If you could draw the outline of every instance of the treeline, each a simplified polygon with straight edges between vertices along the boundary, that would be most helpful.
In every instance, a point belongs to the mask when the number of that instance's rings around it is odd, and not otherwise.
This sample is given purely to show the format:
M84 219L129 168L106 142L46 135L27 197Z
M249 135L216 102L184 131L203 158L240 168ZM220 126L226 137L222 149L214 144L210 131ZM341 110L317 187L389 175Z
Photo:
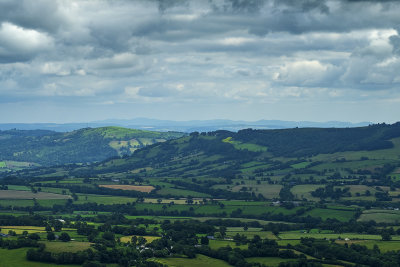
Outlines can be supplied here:
M347 128L301 128L273 130L255 130L249 129L241 130L234 136L235 140L252 143L268 147L268 151L272 152L275 156L288 156L293 157L310 156L325 153L332 153L346 151L373 150L391 148L393 148L393 143L387 140L400 136L400 123L396 123L391 125L381 124L371 125L367 127Z

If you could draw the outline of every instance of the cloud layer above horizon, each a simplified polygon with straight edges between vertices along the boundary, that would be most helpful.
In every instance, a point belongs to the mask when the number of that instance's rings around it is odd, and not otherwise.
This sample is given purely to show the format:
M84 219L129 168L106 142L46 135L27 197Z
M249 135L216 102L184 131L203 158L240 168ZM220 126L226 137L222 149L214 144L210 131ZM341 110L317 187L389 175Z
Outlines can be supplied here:
M326 121L330 120L392 122L399 120L400 108L400 7L399 1L279 0L131 1L58 1L51 0L29 1L0 0L0 111L3 115L1 122L48 122L87 121L110 118L148 117L181 120L223 118L248 120L269 119Z

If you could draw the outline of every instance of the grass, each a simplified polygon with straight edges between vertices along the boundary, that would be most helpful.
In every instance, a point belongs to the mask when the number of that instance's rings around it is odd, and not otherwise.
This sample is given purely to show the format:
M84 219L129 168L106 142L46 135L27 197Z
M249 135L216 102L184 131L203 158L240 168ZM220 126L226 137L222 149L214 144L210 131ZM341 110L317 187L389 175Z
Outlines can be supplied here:
M310 164L312 163L310 162L309 162L305 161L307 162L302 162L295 164L291 165L292 168L296 169L300 169L305 168Z
M365 210L358 220L359 221L370 221L372 220L378 223L393 223L397 224L400 220L400 211L390 210Z
M6 162L2 161L0 161L0 168L6 168L7 167Z
M262 194L266 199L271 199L279 197L279 193L282 187L282 185L271 185L267 183L263 183L265 184L260 184L242 185L234 186L232 189L233 192L237 192L243 189L243 187L246 187L248 192L254 192L257 194L255 195Z
M302 199L305 198L308 200L319 200L319 199L312 196L311 193L311 192L316 190L318 188L324 187L324 185L316 185L309 184L305 185L297 185L291 188L291 192L298 198Z
M173 188L163 188L157 191L157 193L161 195L169 195L185 197L191 196L194 197L210 197L210 195L203 193L188 190Z
M279 233L279 237L283 240L298 240L302 238L303 237L309 237L317 239L336 239L340 238L343 239L348 238L351 240L359 239L360 240L381 240L381 235L355 234L357 233L343 233L339 234L331 233L304 233L301 231L290 231L286 232ZM394 236L393 235L393 239L398 239L398 237Z
M27 267L61 267L59 266L77 267L81 265L64 265L39 262L28 261L26 258L26 252L31 248L21 248L19 249L8 250L6 249L0 249L0 267L22 267L20 266Z
M151 243L153 241L161 238L162 237L152 236L141 236L146 239L147 243ZM132 235L128 236L124 236L120 238L120 241L125 243L130 242L132 238L135 235ZM139 237L138 235L137 237Z
M216 250L222 247L226 247L229 246L234 249L234 248L247 249L248 247L248 245L239 245L238 247L234 241L224 240L209 240L209 247L212 249Z
M341 210L327 209L316 208L312 210L305 213L305 216L309 215L313 217L319 217L323 220L325 220L329 218L336 219L340 221L345 222L350 220L354 217L355 213L354 211Z
M67 242L55 241L49 242L51 241L46 241L42 242L46 245L46 251L53 252L53 253L68 252L74 252L81 251L85 250L89 248L91 243L87 242L79 242L73 241Z
M0 199L67 199L72 197L65 195L51 193L41 192L36 193L24 191L14 190L0 190Z
M222 140L223 142L232 144L235 148L236 149L240 150L244 150L247 149L248 151L259 152L265 152L267 151L267 147L254 144L250 143L241 143L243 142L233 140L232 137L228 137Z
M94 202L98 204L109 204L107 205L116 204L124 204L134 202L136 201L136 198L125 197L121 196L113 196L93 195L77 194L78 196L78 200L73 203L80 204L91 202Z
M109 188L113 189L130 190L136 191L149 193L150 192L155 189L153 186L145 186L127 185L98 185L101 187Z
M373 249L374 245L377 245L379 247L380 251L384 253L390 251L396 251L400 250L400 242L398 241L390 241L370 240L352 240L348 241L342 240L337 240L336 243L345 245L343 244L347 243L349 245L354 243L356 244L363 245L370 249Z
M150 259L152 260L160 263L165 264L171 267L188 267L186 266L195 267L202 267L206 266L219 267L228 267L232 265L230 265L224 261L216 259L199 254L198 255L197 253L196 258L192 259L184 258L170 258L154 259Z
M246 261L250 263L259 263L263 264L267 266L280 266L278 265L282 262L288 262L297 261L294 259L285 259L277 257L252 257L250 258L246 258Z
M26 186L14 185L7 185L9 191L10 190L16 190L27 191L31 191L31 189L30 188Z

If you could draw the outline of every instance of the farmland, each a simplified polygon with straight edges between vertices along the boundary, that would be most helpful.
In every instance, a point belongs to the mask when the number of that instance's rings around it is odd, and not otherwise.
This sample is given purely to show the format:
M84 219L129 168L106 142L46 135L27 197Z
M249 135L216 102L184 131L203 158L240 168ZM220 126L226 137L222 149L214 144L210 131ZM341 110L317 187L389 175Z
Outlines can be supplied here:
M362 142L341 140L341 146L323 139L325 146L309 143L306 151L302 143L293 143L290 137L275 136L269 138L284 138L280 151L272 141L259 137L270 133L265 131L199 133L137 149L132 156L116 157L93 164L84 163L23 170L0 177L0 227L4 246L14 246L14 241L22 239L26 246L23 251L33 264L45 256L49 262L58 263L82 264L94 255L105 264L128 264L134 257L142 263L167 264L171 266L203 265L224 266L252 266L259 264L274 266L285 263L297 264L302 261L318 263L324 266L367 265L375 261L386 263L396 261L388 251L400 251L399 207L400 185L397 178L400 162L394 155L400 153L400 137L390 138L391 147L366 150L376 142L386 147L388 140L379 140L382 129L377 129L373 139ZM150 140L133 137L126 140L124 131L109 128L102 137L122 139L110 141L114 149L137 145L135 141L149 144ZM304 136L316 131L312 129L297 134L303 142L308 142ZM58 240L62 236L69 235L70 241ZM347 151L346 146L357 150ZM364 130L376 131L373 127Z
M136 191L149 193L150 192L155 189L153 186L144 186L126 185L100 185L98 186L108 188L115 189L128 190L132 190Z

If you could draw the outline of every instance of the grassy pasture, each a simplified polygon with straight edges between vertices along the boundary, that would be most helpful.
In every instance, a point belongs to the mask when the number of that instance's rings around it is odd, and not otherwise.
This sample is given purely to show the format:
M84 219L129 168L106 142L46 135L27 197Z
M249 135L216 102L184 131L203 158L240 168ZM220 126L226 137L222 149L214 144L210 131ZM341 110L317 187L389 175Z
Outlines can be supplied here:
M381 240L381 235L355 234L357 233L343 233L339 234L333 233L305 233L301 231L289 231L287 232L283 232L279 234L279 237L283 240L298 240L302 238L303 237L309 237L317 239L336 239L340 238L343 239L348 238L351 240L356 240L354 239L363 240ZM394 241L395 240L400 238L399 236L393 236Z
M27 191L31 191L31 189L30 188L26 186L14 185L7 185L9 191L10 190L14 190Z
M242 150L246 149L250 151L257 152L263 152L267 151L267 147L254 144L250 143L241 143L243 142L233 140L232 137L228 137L222 140L223 142L232 144L235 148L235 149Z
M185 197L191 196L192 197L210 197L210 195L203 193L193 191L189 190L174 188L163 188L159 190L158 189L157 193L163 195L169 195Z
M232 189L233 192L237 192L241 190L242 190L243 187L247 187L247 191L251 191L256 193L257 194L261 194L266 198L271 199L279 197L279 193L282 187L282 185L272 185L265 183L263 184L241 185L234 186Z
M311 192L316 190L318 188L324 187L324 185L314 185L310 184L308 185L297 185L291 188L291 192L298 198L303 199L301 198L305 198L309 200L319 200L318 198L314 198L311 194Z
M136 200L136 198L133 198L121 196L92 195L88 194L89 195L83 194L77 194L78 196L78 200L73 203L80 204L91 202L94 202L98 204L124 204L137 201Z
M1 228L1 233L3 233L7 234L9 230L11 230L15 231L17 235L24 233L22 232L26 231L29 233L45 233L45 227L29 226L0 226ZM70 233L71 232L75 232L75 229L67 228L63 228L62 230L63 232L66 231Z
M151 243L153 241L161 238L162 237L152 236L141 236L146 239L147 243ZM124 236L120 238L120 241L125 243L130 242L132 238L135 235L132 235L128 236ZM138 235L137 237L139 237Z
M390 210L365 210L358 220L361 221L368 221L373 220L377 222L378 223L396 223L400 222L400 211Z
M334 218L339 220L340 221L344 222L348 221L354 217L356 211L344 210L324 209L316 208L309 211L308 211L304 214L305 216L309 215L313 217L321 217L321 219L325 220L329 218Z
M26 252L31 248L24 248L8 250L9 249L1 249L0 247L0 267L44 267L58 267L62 266L71 267L77 267L81 265L64 265L39 262L28 261L26 258Z
M363 245L370 249L373 249L374 245L378 246L381 252L396 251L400 250L400 242L398 241L390 241L370 240L351 240L347 241L343 240L336 240L335 242L343 245L346 243L349 245L354 243L356 244Z
M236 242L228 240L209 240L209 247L212 249L216 250L222 247L226 247L229 246L234 249L234 248L247 249L248 247L248 245L241 245L237 246L236 243Z
M51 193L41 192L36 193L24 191L14 190L0 190L0 199L51 199L66 199L71 198L70 196Z
M280 263L285 262L290 262L297 261L294 259L285 259L277 257L252 257L250 258L246 258L246 261L250 263L259 263L263 264L267 266L276 267L274 266L279 266Z
M230 265L224 261L217 259L216 259L199 254L198 255L197 253L196 258L192 259L184 258L165 258L153 259L151 260L156 261L160 263L165 264L171 267L185 267L189 266L194 267L202 267L206 266L219 267L228 267L232 265Z
M400 138L395 138L391 140L395 147L389 149L385 149L369 151L355 151L339 152L331 154L320 154L311 158L314 161L333 161L337 159L345 158L348 160L358 160L362 157L367 157L370 159L378 159L393 160L397 160L400 153Z
M81 251L85 250L89 248L91 243L87 242L80 242L72 241L68 242L54 241L46 241L42 242L46 245L46 251L53 252L53 253L68 252L74 252Z
M295 163L297 164L292 164L291 167L295 169L300 169L305 168L312 163L310 162L304 161L306 162Z
M112 189L130 190L142 192L148 193L154 190L155 188L152 186L145 186L127 185L99 185L99 187L111 188Z

